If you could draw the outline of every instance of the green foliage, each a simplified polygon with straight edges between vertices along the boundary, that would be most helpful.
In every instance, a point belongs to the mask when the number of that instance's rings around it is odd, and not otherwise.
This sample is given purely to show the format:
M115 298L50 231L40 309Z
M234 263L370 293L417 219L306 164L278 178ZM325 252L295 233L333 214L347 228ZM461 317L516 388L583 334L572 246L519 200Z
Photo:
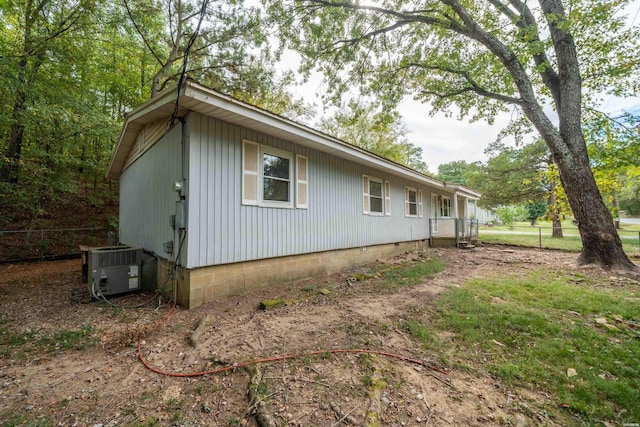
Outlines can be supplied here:
M536 221L540 218L546 213L547 209L547 203L543 201L537 202L527 202L525 206L526 212L526 219L530 221L532 225L535 225Z
M14 413L10 414L6 414L7 416L3 424L4 427L15 427L19 426L24 427L51 427L55 425L54 421L46 417L41 417L34 419L25 414L17 414Z
M485 165L478 164L467 170L466 179L469 185L479 190L483 195L479 202L481 206L494 208L499 206L523 203L530 201L536 202L543 199L547 190L541 175L547 168L548 157L548 150L541 140L533 144L529 144L519 148L512 148L500 143L490 144L485 153L489 155L489 159Z
M626 182L618 195L619 205L620 209L631 215L640 215L640 167L631 167L625 172L624 177Z
M553 229L551 224L547 223L538 228L532 228L530 224L521 223L503 227L498 226L487 228L481 226L479 230L479 238L483 242L528 247L557 249L574 252L581 252L583 245L577 227L569 221L565 221L561 226L566 233L562 239L553 238ZM622 242L623 250L630 256L637 256L640 252L640 243L638 233L629 226L625 224L625 229L617 231ZM502 233L507 230L509 233Z
M402 323L402 329L407 331L413 337L420 341L423 347L428 349L433 348L438 348L439 341L434 331L430 326L420 322L414 319L410 319Z
M496 215L503 224L507 225L511 225L517 221L521 221L527 218L528 212L523 206L519 205L505 206L496 209L495 211Z
M463 185L467 184L467 178L466 174L470 167L470 165L465 160L460 160L438 165L438 169L437 178L443 181L448 182L458 183Z
M401 116L396 111L388 110L380 110L376 105L353 100L343 105L332 117L323 119L320 123L320 129L351 144L355 145L423 173L427 173L427 166L422 159L422 149L409 142L407 138L408 129L402 124Z
M196 30L201 2L194 0L129 0L122 2L105 2L97 0L63 1L53 2L0 2L0 97L4 102L0 103L0 197L4 201L0 223L11 224L19 214L32 222L50 214L45 209L59 198L77 194L83 189L97 190L103 184L105 171L121 127L123 114L147 100L151 94L178 80L188 42ZM209 2L204 22L190 50L187 75L213 87L293 118L309 117L310 108L286 89L294 82L292 74L280 74L270 65L274 59L268 49L261 50L267 38L260 28L260 17L256 8L245 7L241 1L228 2Z
M640 74L636 54L640 47L640 27L626 27L626 18L618 12L630 4L630 0L583 0L568 3L562 0L547 0L534 5L524 2L438 0L426 1L337 2L316 0L263 0L272 21L278 27L283 45L299 52L302 57L301 71L307 75L317 70L326 76L328 92L327 101L339 105L344 95L353 93L376 98L384 110L394 109L407 95L430 106L425 113L443 112L449 117L458 112L458 118L469 117L471 121L483 119L491 124L499 113L510 111L516 117L511 128L518 143L522 140L522 132L535 128L552 154L584 236L585 261L631 268L616 239L605 240L605 236L616 234L589 168L584 136L581 128L583 107L595 108L600 102L598 94L605 92L621 96L637 96ZM501 176L496 200L481 201L481 206L490 207L543 198L544 191L534 178L540 168L540 163L529 163L531 177ZM512 157L515 153L506 153L505 164ZM483 187L468 182L485 193Z
M589 111L588 120L585 127L585 133L594 176L605 201L613 216L617 218L620 208L640 213L638 191L637 171L640 166L640 116L624 113L619 117L613 118L595 111Z
M45 353L55 352L63 350L81 350L94 343L96 340L92 333L93 332L91 326L86 326L78 330L60 330L53 333L40 333L39 331L29 330L19 333L0 328L0 344L5 348L4 352L7 357L15 352L19 350L21 354L34 353L32 352Z
M6 36L0 39L0 88L8 88L0 115L0 194L9 206L12 213L26 212L33 219L45 214L43 207L65 194L78 192L78 178L95 187L102 179L124 109L141 102L143 98L139 85L141 71L135 42L128 39L122 25L125 20L117 7L92 1L79 1L43 2L39 11L35 2L10 2L1 11L0 32Z

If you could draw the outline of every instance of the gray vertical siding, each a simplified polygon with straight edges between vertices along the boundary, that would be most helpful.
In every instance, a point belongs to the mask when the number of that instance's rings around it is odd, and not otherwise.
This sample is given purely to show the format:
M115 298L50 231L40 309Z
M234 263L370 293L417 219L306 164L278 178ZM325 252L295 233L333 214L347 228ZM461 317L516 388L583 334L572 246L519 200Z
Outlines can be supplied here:
M169 222L169 218L175 211L175 204L178 199L177 195L173 190L173 183L181 179L182 171L182 159L181 126L176 126L150 148L144 155L139 158L122 173L120 180L120 213L119 217L120 237L121 242L128 245L137 246L156 253L161 256L169 258L168 254L164 253L163 243L172 240L177 240Z
M188 268L305 253L429 238L428 222L430 197L430 189L344 160L212 118L193 113L188 118L189 140L188 232L187 263ZM308 157L308 209L288 209L241 205L242 155L242 139L249 140ZM391 182L391 216L369 216L362 213L362 173ZM404 185L416 187L422 190L424 218L406 218L404 214Z

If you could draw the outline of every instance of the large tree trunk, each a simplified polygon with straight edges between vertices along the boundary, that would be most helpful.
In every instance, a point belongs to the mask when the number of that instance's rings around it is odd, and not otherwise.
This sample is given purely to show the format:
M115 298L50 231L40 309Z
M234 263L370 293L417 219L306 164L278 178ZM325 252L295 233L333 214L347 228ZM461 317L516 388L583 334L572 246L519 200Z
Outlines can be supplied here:
M577 134L566 135L566 139L570 140L568 145L573 149L571 158L560 155L555 156L559 168L560 176L575 218L577 220L583 246L582 252L578 260L579 264L597 263L606 268L629 270L635 267L623 250L621 241L615 228L612 217L601 196L590 168L582 133L578 132Z
M612 217L601 196L590 167L586 144L582 130L581 100L582 90L582 83L575 42L563 23L565 16L562 2L558 0L539 0L540 5L546 16L557 60L558 80L547 85L551 89L557 109L559 121L558 132L542 133L558 165L560 177L580 231L583 247L578 263L583 264L596 263L607 269L631 270L636 269L623 250L622 243L614 226Z

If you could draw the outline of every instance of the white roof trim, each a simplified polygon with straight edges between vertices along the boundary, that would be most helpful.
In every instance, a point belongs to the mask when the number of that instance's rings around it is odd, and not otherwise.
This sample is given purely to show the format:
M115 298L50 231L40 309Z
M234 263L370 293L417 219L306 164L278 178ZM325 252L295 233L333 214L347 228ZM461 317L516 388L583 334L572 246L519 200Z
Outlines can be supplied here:
M454 190L460 196L467 197L465 198L477 200L481 197L481 193L474 190L461 184L445 182L444 185L447 188Z
M439 180L428 176L311 128L233 98L192 82L186 82L180 92L180 116L191 110L212 117L223 115L225 121L237 123L260 132L281 138L285 140L361 164L426 185L439 188L452 187ZM131 112L127 116L114 153L107 168L107 178L117 179L123 170L127 156L141 127L145 124L161 117L168 117L172 114L177 94L177 86L173 86ZM479 197L479 194L465 187L473 195ZM187 110L185 103L189 105Z

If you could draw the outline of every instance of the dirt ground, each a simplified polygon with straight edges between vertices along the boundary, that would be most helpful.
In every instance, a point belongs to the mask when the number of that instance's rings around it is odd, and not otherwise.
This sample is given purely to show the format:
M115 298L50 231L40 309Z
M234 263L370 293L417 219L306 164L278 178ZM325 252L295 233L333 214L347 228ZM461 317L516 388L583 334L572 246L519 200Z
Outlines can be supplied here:
M508 389L477 366L472 373L448 367L398 327L406 317L429 314L433 300L442 291L471 277L515 273L544 266L556 269L574 269L575 254L487 246L468 250L432 248L390 260L386 264L434 258L444 261L446 268L434 278L412 287L384 288L377 277L356 281L353 271L220 300L188 311L177 308L162 324L157 323L170 309L148 293L129 295L111 299L118 305L135 305L151 298L153 303L139 309L121 309L97 302L82 302L86 290L81 281L80 260L0 265L0 388L0 420L6 425L98 426L155 425L256 426L256 408L263 407L270 413L275 426L307 426L371 425L406 426L554 425L543 413L550 396L525 386L519 390ZM191 377L173 377L152 372L139 361L137 344L140 337L142 357L157 370L179 374L205 371L250 360L323 351L319 354L260 364L257 389L261 397L258 405L249 405L247 391L251 371L238 367L225 373ZM331 353L324 350L367 349L406 356L421 363L413 363L377 354ZM187 339L205 315L211 319L195 349ZM279 297L289 302L284 306L268 311L258 310L259 301ZM602 274L593 268L589 274Z

